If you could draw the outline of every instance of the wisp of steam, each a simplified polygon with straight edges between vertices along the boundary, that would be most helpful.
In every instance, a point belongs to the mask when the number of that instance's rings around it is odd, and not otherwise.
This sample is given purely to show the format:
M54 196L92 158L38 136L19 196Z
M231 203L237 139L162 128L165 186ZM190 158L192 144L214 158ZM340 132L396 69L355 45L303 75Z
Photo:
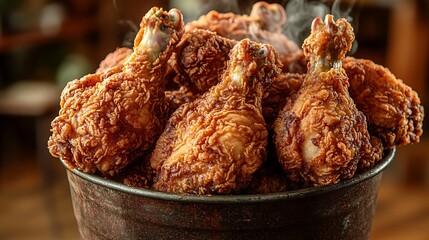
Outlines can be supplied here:
M283 33L291 40L301 46L304 40L309 36L310 32L311 24L314 18L319 17L323 19L325 15L331 13L335 19L342 18L346 18L352 25L356 34L358 27L358 19L360 7L355 7L356 0L349 0L345 3L340 0L335 0L333 3L329 0L286 0L281 3L285 8L287 15L287 21L283 28ZM238 14L249 14L252 6L257 0L250 1L244 4L238 0L194 0L189 3L189 1L175 0L170 0L170 7L176 7L182 10L185 22L189 22L195 20L202 15L207 14L210 10L215 10L222 13L232 12ZM124 40L123 45L128 47L132 47L132 40L138 30L138 25L128 20L122 20L118 23L130 29ZM353 54L357 49L357 41L355 41L352 49L349 54ZM113 0L114 7L118 10L117 0Z
M323 0L319 1L303 0L288 0L285 7L287 15L287 20L285 26L284 24L283 32L289 39L301 46L304 40L309 36L312 22L314 18L319 17L323 19L326 14L332 14L335 19L344 18L348 20L353 27L356 34L358 27L358 10L355 6L356 0L349 0L345 5L339 0L335 0L330 8L328 3L333 1ZM351 53L352 54L357 50L357 43L355 40Z

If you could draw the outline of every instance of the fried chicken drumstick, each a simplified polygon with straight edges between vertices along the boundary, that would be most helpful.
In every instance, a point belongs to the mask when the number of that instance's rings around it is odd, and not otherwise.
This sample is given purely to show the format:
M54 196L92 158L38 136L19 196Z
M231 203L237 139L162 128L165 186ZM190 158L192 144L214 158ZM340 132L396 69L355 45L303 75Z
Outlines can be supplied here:
M205 29L215 32L221 36L229 39L240 40L247 38L253 41L261 43L267 43L273 45L279 55L279 58L283 65L282 69L286 72L303 73L306 71L306 64L303 57L302 52L296 43L290 40L282 32L282 27L286 21L286 13L283 6L275 3L271 4L262 1L254 4L251 11L250 15L242 15L231 13L220 13L216 11L211 11L195 21L186 24L185 28L187 32L197 29Z
M396 78L387 68L366 59L358 59L351 57L346 57L343 61L343 67L349 79L349 93L359 111L363 112L367 119L368 125L368 130L371 135L380 139L385 149L406 145L419 142L423 131L423 126L424 110L420 100L416 91L415 91L401 80ZM306 74L294 74L286 73L281 75L279 79L275 80L268 90L269 94L264 98L263 105L264 116L269 124L271 119L276 118L280 109L284 106L288 96L301 86Z
M133 52L123 64L123 68L113 67L107 70L85 76L80 79L69 82L63 91L61 97L59 116L52 121L52 134L48 142L48 147L52 155L63 159L70 168L76 168L85 172L94 173L97 169L105 175L114 175L122 170L126 166L147 152L154 144L157 137L162 133L167 117L167 109L164 97L164 76L166 63L170 57L173 50L183 32L183 23L181 11L173 9L168 12L158 8L154 7L143 17L138 34L135 39Z
M410 87L404 84L402 80L396 78L388 69L369 60L347 57L344 61L343 66L350 80L350 86L349 91L359 110L363 112L367 118L370 133L382 140L384 148L392 148L418 142L423 132L423 125L424 111L417 93Z
M264 120L262 116L261 99L265 89L269 86L280 70L276 63L277 54L271 45L257 44L246 39L235 45L231 53L227 68L222 77L222 81L213 87L207 92L192 102L184 104L171 116L163 133L160 137L151 158L151 165L156 171L156 176L154 180L154 189L161 191L202 194L225 194L236 193L247 186L258 168L263 164L266 155L267 133Z
M305 55L309 62L309 70L298 92L288 99L285 106L280 113L274 124L276 149L279 161L288 176L292 181L300 184L305 187L310 186L327 185L336 183L343 179L352 178L357 168L358 162L361 158L374 156L371 152L380 151L371 145L365 117L362 112L358 111L348 92L348 78L341 64L346 54L350 49L354 40L353 28L344 18L335 22L332 15L327 15L324 23L321 18L316 18L313 22L310 36L304 42L303 47ZM362 159L367 162L374 162L378 159Z

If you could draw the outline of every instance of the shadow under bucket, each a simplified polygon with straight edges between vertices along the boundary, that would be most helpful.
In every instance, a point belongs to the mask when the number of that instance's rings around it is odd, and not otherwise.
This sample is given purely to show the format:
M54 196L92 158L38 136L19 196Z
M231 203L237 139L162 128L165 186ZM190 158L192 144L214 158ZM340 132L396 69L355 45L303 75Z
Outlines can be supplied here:
M376 166L350 179L331 186L310 188L272 194L199 196L169 193L133 188L126 185L76 170L67 171L75 215L81 235L85 239L245 239L367 239L369 234L375 209L378 190L382 172L392 161L395 153L394 149L385 152L385 157Z

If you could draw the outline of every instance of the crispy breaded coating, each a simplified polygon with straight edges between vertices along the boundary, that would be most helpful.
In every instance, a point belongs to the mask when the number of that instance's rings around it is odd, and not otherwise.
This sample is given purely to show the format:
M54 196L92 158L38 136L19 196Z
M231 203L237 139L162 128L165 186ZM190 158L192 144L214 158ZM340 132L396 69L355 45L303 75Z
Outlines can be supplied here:
M142 157L130 166L128 168L124 173L120 181L124 183L125 185L133 187L147 189L151 189L153 184L153 179L155 175L155 171L150 165L150 155L148 154Z
M229 59L229 52L238 41L228 39L220 36L214 32L201 29L196 29L189 32L185 32L181 40L177 46L177 49L170 62L171 66L177 72L176 82L182 85L188 86L194 93L204 93L211 87L220 82L221 78L221 74L226 68L227 62Z
M194 93L193 91L189 90L189 88L185 86L181 86L179 89L175 90L166 90L165 93L165 98L168 103L169 107L169 112L168 116L172 116L170 115L179 108L182 104L191 102L192 101L196 99L199 95Z
M237 193L248 185L253 175L265 160L267 139L267 132L262 114L261 99L265 89L269 86L280 70L276 63L277 54L271 46L254 43L246 39L235 45L231 53L227 69L223 74L222 81L213 87L207 92L192 102L184 104L171 116L163 133L160 137L151 158L151 166L156 169L157 174L154 181L154 189L161 191L200 194L224 194Z
M135 39L134 51L124 64L123 68L114 67L102 72L91 74L70 82L62 92L59 115L52 122L52 134L48 142L48 148L53 156L63 159L70 168L76 168L88 173L93 173L98 170L105 175L116 175L130 163L135 161L153 147L157 138L161 133L167 119L167 108L164 95L164 77L166 63L172 53L174 45L178 42L183 32L183 24L181 12L175 8L167 12L154 7L143 17L140 30Z
M350 86L349 91L351 96L354 100L358 109L364 113L368 121L370 133L375 136L381 139L385 148L391 148L418 142L423 132L423 126L424 110L417 93L412 88L408 86L401 80L396 78L388 69L369 60L348 57L344 61L343 65L350 80Z
M133 50L129 48L123 47L119 48L118 48L113 52L109 53L100 63L98 68L96 71L97 73L108 70L109 69L113 67L117 67L120 69L122 69L124 63L127 59L133 52Z
M289 178L304 187L334 184L343 179L349 179L354 175L359 161L364 154L375 150L371 144L365 116L356 107L348 92L348 78L341 66L341 62L349 50L354 39L353 29L345 19L340 19L335 22L332 15L327 15L324 23L319 17L313 21L311 35L304 41L303 48L309 63L309 70L298 92L288 99L285 106L274 123L275 139L279 161ZM365 161L375 161L370 158Z
M268 89L263 99L262 105L263 107L263 115L267 123L268 128L272 129L272 126L280 111L284 106L288 98L298 91L306 75L302 74L282 73L276 78Z
M231 13L220 13L216 11L211 11L205 15L201 16L200 18L185 25L185 28L187 32L197 29L205 29L215 32L221 36L229 39L240 40L247 38L253 41L261 43L267 43L273 45L279 55L279 58L283 65L282 69L286 72L301 73L306 73L306 63L301 50L296 43L288 39L288 37L282 33L282 27L286 21L286 13L284 7L275 3L271 4L261 1L254 4L249 15L243 15Z

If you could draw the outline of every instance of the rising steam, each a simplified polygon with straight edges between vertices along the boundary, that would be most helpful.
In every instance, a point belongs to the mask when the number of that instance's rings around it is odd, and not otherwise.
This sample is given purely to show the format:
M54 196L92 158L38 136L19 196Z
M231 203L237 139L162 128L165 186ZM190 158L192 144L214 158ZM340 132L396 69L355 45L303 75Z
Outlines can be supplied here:
M184 20L186 23L195 20L202 15L208 14L207 13L212 10L215 10L222 13L232 12L238 14L246 13L250 12L253 2L247 3L244 6L239 4L239 0L193 0L189 1L177 0L170 0L170 6L175 7L181 10L184 14Z
M336 19L341 18L347 19L353 27L356 33L358 29L357 18L359 9L355 7L356 0L349 0L346 5L340 0L335 0L331 7L328 3L333 1L323 0L319 1L303 0L289 0L286 4L287 21L284 27L283 31L285 35L300 46L310 33L311 23L315 17L320 17L323 19L326 14L332 14ZM355 41L352 52L356 50L357 46Z
M314 18L319 17L323 19L326 14L332 14L335 19L344 18L350 22L356 34L358 27L358 19L360 6L355 8L356 0L340 1L342 0L283 0L281 4L284 6L287 14L287 21L283 28L283 33L291 40L301 46L304 40L309 36L311 24ZM210 10L215 10L222 13L232 12L238 14L249 14L253 4L259 0L246 1L234 0L193 0L189 1L177 0L170 0L170 7L175 7L181 9L184 14L184 19L186 23L195 20L202 15L207 14ZM130 21L123 20L119 23L124 27L130 29L130 33L126 37L124 41L124 46L132 45L132 38L138 30L138 26ZM355 40L351 53L355 52L357 48L357 43ZM113 0L114 7L118 9L117 0Z

